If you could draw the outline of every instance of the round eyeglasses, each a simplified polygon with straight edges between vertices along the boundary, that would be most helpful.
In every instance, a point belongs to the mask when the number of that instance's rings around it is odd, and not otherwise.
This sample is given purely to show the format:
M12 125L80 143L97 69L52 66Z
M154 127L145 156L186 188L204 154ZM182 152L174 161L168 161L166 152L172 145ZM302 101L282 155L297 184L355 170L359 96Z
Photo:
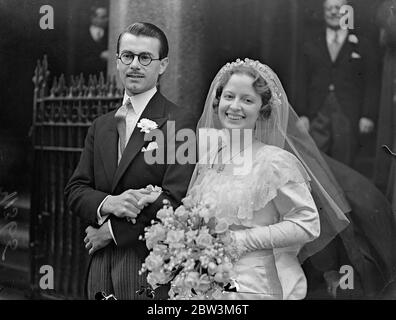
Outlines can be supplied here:
M157 60L163 60L160 58L156 59L151 57L151 55L147 53L135 54L131 52L123 52L122 54L118 56L122 63L126 65L130 65L133 61L136 55L138 58L138 60L140 64L144 66L148 66L152 61Z

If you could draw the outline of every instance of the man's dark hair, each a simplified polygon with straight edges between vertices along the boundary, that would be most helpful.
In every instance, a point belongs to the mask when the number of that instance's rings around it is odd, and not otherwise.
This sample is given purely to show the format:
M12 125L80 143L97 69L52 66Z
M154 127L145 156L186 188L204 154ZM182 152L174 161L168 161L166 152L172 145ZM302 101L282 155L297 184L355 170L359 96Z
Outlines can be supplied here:
M167 38L165 34L161 29L154 25L150 23L144 22L138 22L132 24L125 28L123 32L119 35L117 43L117 54L119 53L120 43L121 38L124 34L129 33L136 36L144 36L148 37L157 38L160 42L159 58L162 59L168 56L169 47Z

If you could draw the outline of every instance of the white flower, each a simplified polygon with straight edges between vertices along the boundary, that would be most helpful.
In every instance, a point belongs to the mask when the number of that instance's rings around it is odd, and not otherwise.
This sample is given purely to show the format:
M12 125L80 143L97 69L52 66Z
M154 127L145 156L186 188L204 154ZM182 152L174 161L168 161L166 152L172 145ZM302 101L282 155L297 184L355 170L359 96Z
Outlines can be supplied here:
M207 224L208 222L214 215L215 214L213 210L210 210L206 208L202 208L199 212L199 216L203 218L204 219Z
M163 261L162 257L157 255L153 253L150 253L150 254L145 260L146 267L150 270L154 270L158 269L162 266L163 262Z
M352 52L351 57L355 59L360 59L361 58L360 54L356 53L357 52Z
M184 206L182 205L177 208L174 213L176 217L177 217L182 221L184 222L185 221L189 218L188 213Z
M198 246L205 247L210 247L212 244L212 236L210 234L206 233L200 233L196 239L196 242Z
M190 209L192 206L193 208L194 202L192 198L191 196L192 195L188 196L182 199L182 202L185 208Z
M352 34L351 33L348 37L349 42L356 44L359 42L359 41L356 35Z
M228 230L229 226L226 220L220 218L216 221L215 232L219 234L222 233L226 232Z
M173 214L173 209L163 208L161 209L157 212L156 217L162 221L166 220L165 219Z
M148 274L147 278L147 282L151 285L154 290L158 287L159 284L165 284L171 280L171 275L165 273L161 271L157 272L152 272Z
M155 244L166 239L166 232L165 228L161 225L160 224L156 224L151 227L149 231L145 233L146 245L148 249L152 249L154 245Z
M198 231L199 230L191 230L187 231L185 235L186 235L187 241L190 242L194 240L197 235Z
M183 276L182 278L179 274L178 276L176 276L172 282L173 285L178 287L182 287L184 285L184 281Z
M207 275L203 274L205 275L201 275L197 286L196 289L204 292L210 289L211 283L210 279Z
M158 128L158 124L155 122L146 118L142 118L137 125L138 128L141 128L141 132L148 133L153 130Z
M147 281L153 288L172 280L169 298L178 300L191 299L210 299L215 295L220 297L224 284L230 282L235 275L233 264L240 257L235 246L235 239L232 235L227 222L223 219L218 220L213 214L215 212L214 199L196 201L187 197L183 202L184 204L175 210L171 207L164 207L157 212L157 216L160 220L145 228L145 238L147 247L151 250L142 267L142 272L148 272ZM147 190L157 189L149 184ZM174 275L176 270L179 275Z
M170 230L167 235L166 242L167 243L178 243L184 240L184 230Z
M200 276L198 272L194 271L188 273L184 281L185 286L189 288L194 288L199 284Z
M147 147L148 148L143 147L141 150L142 152L146 152L151 151L157 149L158 149L158 145L157 142L153 141L155 142L150 142Z

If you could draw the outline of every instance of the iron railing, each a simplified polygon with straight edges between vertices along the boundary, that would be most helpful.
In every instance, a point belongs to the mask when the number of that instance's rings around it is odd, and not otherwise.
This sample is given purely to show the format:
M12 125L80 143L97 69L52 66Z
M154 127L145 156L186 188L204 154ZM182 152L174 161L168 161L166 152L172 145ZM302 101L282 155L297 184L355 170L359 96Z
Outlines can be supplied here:
M30 237L31 257L31 286L35 295L73 299L83 298L86 268L89 258L82 241L85 235L84 228L78 217L72 214L64 202L64 188L78 162L88 128L95 118L115 108L121 102L122 92L117 88L115 78L105 79L102 74L98 77L90 75L87 82L83 76L71 77L69 85L63 76L52 78L52 87L48 85L50 77L46 56L42 61L38 61L33 78L34 90L32 137L33 147L33 168ZM45 274L40 274L40 268L45 265L52 266L54 273L54 289L50 290L39 282Z

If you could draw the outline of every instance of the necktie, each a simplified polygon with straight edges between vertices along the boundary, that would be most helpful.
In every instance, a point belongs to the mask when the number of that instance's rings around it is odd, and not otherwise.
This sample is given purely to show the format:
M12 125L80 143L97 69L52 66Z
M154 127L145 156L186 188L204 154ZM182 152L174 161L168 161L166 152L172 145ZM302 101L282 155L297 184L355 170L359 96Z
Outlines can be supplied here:
M131 102L128 98L127 102L118 109L115 115L115 118L117 122L117 129L119 136L120 153L122 155L127 143L126 128L126 118L128 113L130 112L134 112L132 103Z
M333 62L335 61L338 55L341 45L338 40L338 33L336 30L335 33L333 40L329 45L329 50L331 58Z

